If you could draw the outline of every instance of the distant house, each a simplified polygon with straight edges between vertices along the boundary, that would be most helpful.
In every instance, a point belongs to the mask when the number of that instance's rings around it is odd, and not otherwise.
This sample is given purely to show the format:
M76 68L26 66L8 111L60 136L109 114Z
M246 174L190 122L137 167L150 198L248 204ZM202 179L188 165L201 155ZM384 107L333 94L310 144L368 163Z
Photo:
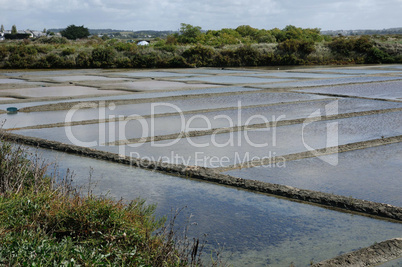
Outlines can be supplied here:
M44 33L40 31L31 31L31 35L32 33L31 37L35 38L44 37L42 36L47 36L47 33Z
M143 46L149 45L149 42L145 41L140 41L136 44L138 45Z
M5 40L4 33L2 32L0 32L0 41L1 41Z

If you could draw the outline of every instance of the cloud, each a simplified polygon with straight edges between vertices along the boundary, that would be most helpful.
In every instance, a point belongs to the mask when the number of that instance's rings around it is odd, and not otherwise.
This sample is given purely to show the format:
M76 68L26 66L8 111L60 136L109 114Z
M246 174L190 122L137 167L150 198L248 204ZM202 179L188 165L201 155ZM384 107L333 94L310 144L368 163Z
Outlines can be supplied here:
M393 27L401 27L398 11L402 10L402 0L358 0L354 1L344 0L306 0L302 1L294 0L207 0L201 1L195 0L66 0L0 0L2 11L1 23L9 25L16 24L19 28L28 28L39 29L57 27L65 27L70 24L83 25L92 28L107 28L139 30L143 29L164 30L176 30L182 22L208 29L235 28L240 25L249 25L253 27L270 29L276 27L282 28L290 24L302 27L316 27L326 29L382 28Z

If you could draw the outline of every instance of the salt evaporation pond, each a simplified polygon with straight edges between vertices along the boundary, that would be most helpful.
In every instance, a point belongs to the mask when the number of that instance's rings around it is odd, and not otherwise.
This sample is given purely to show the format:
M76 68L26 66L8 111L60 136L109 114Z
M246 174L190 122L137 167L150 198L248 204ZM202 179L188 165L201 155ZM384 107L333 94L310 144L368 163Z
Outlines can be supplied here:
M100 76L82 75L72 75L68 76L54 76L56 77L49 76L51 77L45 76L41 77L41 79L47 80L51 80L57 82L69 82L74 81L72 82L85 81L99 81L106 82L117 81L121 81L125 79L121 78L112 78Z
M200 84L189 84L180 82L166 81L159 81L154 80L150 81L136 81L121 83L115 83L108 85L111 87L120 88L124 88L128 90L146 91L165 90L178 90L183 89L200 88L204 88L217 86L218 85Z
M13 105L20 109L25 107L29 107L52 104L72 102L83 101L102 101L125 100L146 99L150 99L151 102L153 98L171 97L187 95L204 95L228 93L250 92L255 91L261 91L260 89L252 88L248 88L237 86L228 86L230 87L225 87L202 89L197 89L177 91L164 92L150 93L139 93L123 94L115 95L100 97L93 97L87 98L83 97L79 99L70 99L47 101L25 102L14 103ZM0 109L5 110L9 105L0 104Z
M189 74L183 73L167 72L159 71L148 71L150 72L144 71L139 71L135 72L118 72L110 73L114 75L125 76L135 78L161 78L180 77L185 77L189 76ZM199 76L199 74L190 74L192 75Z
M76 174L74 180L77 185L84 185L88 183L90 168L93 167L92 183L97 185L92 191L96 194L103 194L118 199L123 198L128 201L140 197L146 199L148 204L157 203L156 216L170 215L171 210L187 207L176 220L177 227L184 228L188 220L188 216L192 215L191 221L198 224L190 226L189 238L201 236L206 233L208 242L204 251L205 261L209 260L211 250L223 248L222 256L225 262L234 266L266 266L288 266L292 263L302 266L309 266L311 261L316 262L388 239L399 236L402 230L401 224L335 211L311 205L303 204L269 196L203 182L171 176L108 162L61 153L41 149L39 152L43 158L52 160L57 159L59 163L59 172L63 174L68 168Z
M100 69L80 69L78 70L50 70L40 71L36 70L28 71L22 71L4 72L0 72L0 74L11 77L26 76L36 76L57 75L65 75L74 74L93 73L97 73L101 71Z
M99 90L95 88L90 87L76 86L50 86L48 87L37 87L33 88L13 89L8 89L0 90L0 93L7 93L11 95L17 95L23 97L68 97L77 96L94 95L127 94L127 92L115 90Z
M7 119L6 124L3 128L13 128L60 122L65 122L67 114L71 114L71 121L94 120L108 118L112 116L116 117L121 116L146 115L169 113L174 113L204 109L229 108L236 108L239 104L243 106L282 102L282 103L298 101L315 100L324 99L328 97L305 94L289 93L264 93L257 93L225 96L188 98L187 99L171 100L164 102L162 100L154 103L145 103L125 105L118 105L110 104L102 106L102 111L98 108L70 110L24 113L20 112L17 116L10 118L4 115L0 119ZM103 104L100 102L87 103L88 107L94 106L98 107ZM18 108L18 105L14 105Z
M16 98L8 97L0 97L0 101L7 101L16 100ZM1 122L1 118L0 116L0 120Z
M318 121L307 125L301 124L262 129L204 136L192 137L139 144L112 146L95 146L95 148L125 155L178 164L194 165L217 168L237 164L243 164L253 159L261 159L303 152L313 149L320 149L328 146L341 145L393 136L398 136L402 134L402 112L393 112L391 113L365 116L329 121L329 123L337 123L338 132L334 132L335 128L328 128L328 121ZM45 131L41 132L28 131L21 131L21 134L40 136L42 133L46 139L57 140L66 137L54 136L47 136ZM337 143L327 144L327 135L333 135L339 138Z
M371 83L365 84L357 84L345 86L328 87L324 87L309 89L297 90L299 91L311 93L334 94L338 95L351 96L370 98L391 99L396 100L402 98L402 81L394 81L392 82Z
M253 74L247 75L250 76L270 76L284 78L337 78L348 77L351 75L339 74L335 74L319 73L299 72L289 72L274 71L270 72Z
M244 70L230 69L222 69L204 68L192 68L188 69L179 69L180 73L197 74L219 75L224 74L251 74L261 72L261 70L257 69Z
M16 79L0 79L0 84L7 84L22 83L28 83L24 80Z
M61 128L14 131L15 133L84 146L88 146L98 149L131 156L172 163L203 166L215 168L244 163L255 157L259 159L296 153L332 146L336 144L327 144L327 135L337 134L339 145L382 138L383 137L397 136L402 134L402 112L390 112L390 113L357 117L342 119L334 121L320 121L311 123L307 125L300 124L270 128L204 136L175 139L149 143L114 146L105 146L104 143L111 142L124 135L116 133L116 129L95 124L90 126L69 127L70 132L66 132L65 128ZM327 124L337 122L338 132L328 131ZM104 134L99 137L99 132Z
M88 142L88 140L100 140L99 132L104 133L108 142L125 139L164 135L197 130L204 130L236 126L239 125L249 125L275 121L279 118L288 120L306 118L318 109L325 110L325 106L332 103L334 100L324 100L320 101L296 103L262 107L226 110L222 111L206 112L195 111L194 113L178 116L165 116L146 119L139 121L130 119L127 123L117 122L82 125L77 125L69 127L76 139ZM359 99L338 99L339 110L338 114L395 108L402 108L402 103L382 102ZM58 112L44 112L22 113L18 114L19 126L28 124L37 125L59 121L63 123L65 116L65 111ZM33 135L39 137L45 132L45 136L53 140L56 136L58 141L65 143L70 143L66 135L66 127L57 127L55 128L41 129L26 131L19 131L19 133ZM100 116L98 108L94 110L90 109L81 112L74 116L72 121L77 121L89 119L95 119ZM4 128L16 128L16 115L12 119L5 122ZM6 114L0 115L0 120L10 118ZM119 125L124 125L124 132L119 129ZM101 118L109 118L109 113L108 115Z
M256 83L254 84L263 83L273 83L278 82L291 81L290 79L272 78L247 77L245 76L208 76L206 77L192 77L176 79L174 80L179 81L189 81L204 82L220 84L249 84Z
M266 88L264 89L275 88L310 87L320 86L335 85L349 84L356 83L362 83L379 82L384 81L401 80L402 77L384 76L363 76L361 77L356 77L342 78L322 80L307 80L292 82L274 84L258 85L258 88Z
M389 204L402 207L401 185L402 169L401 171L402 157L402 143L387 145L346 152L338 154L338 164L334 165L329 164L327 160L329 156L323 156L319 158L308 158L291 161L286 162L286 168L259 167L237 170L227 171L226 174L247 179L257 180L277 184L287 185L295 187L330 193L383 203Z
M348 69L336 68L331 68L333 69L327 68L329 69L314 69L313 72L333 72L345 74L362 75L384 74L394 74L398 72L400 72L400 70L392 70L372 69L367 69L352 68Z

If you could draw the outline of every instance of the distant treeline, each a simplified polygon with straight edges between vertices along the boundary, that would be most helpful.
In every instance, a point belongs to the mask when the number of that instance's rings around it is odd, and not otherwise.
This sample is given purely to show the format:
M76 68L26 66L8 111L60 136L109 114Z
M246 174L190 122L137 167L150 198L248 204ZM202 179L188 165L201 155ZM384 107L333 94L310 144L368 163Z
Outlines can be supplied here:
M146 30L136 31L128 30L106 29L89 29L90 34L93 35L104 35L109 36L129 39L130 38L140 38L146 36L150 36L150 38L165 37L169 35L174 33L174 31L164 31ZM54 29L49 29L49 31L56 33L63 31L64 29L60 28L56 28Z
M402 34L402 27L398 28L393 28L378 30L367 29L367 30L335 30L322 31L321 33L325 35L330 35L334 36L335 35L342 35L346 36L353 35L379 35L398 34Z
M156 38L147 46L142 46L119 39L100 38L96 36L90 38L73 41L60 37L44 37L33 40L13 41L7 41L0 43L0 68L130 68L189 67L228 67L251 66L333 64L394 63L402 63L402 35L393 35L337 36L333 37L326 35L322 35L319 29L304 29L289 25L283 29L276 28L271 30L257 29L246 25L231 29L203 31L198 27L182 23L180 32L171 34L164 38Z

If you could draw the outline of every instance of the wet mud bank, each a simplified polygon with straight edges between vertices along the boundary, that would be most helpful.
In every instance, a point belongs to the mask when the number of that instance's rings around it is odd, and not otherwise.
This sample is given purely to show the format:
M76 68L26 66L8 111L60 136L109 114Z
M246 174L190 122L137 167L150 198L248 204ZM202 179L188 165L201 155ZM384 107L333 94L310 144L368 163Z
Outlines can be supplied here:
M15 134L7 133L4 137L10 141L32 146L56 150L119 163L141 168L158 171L166 173L215 183L248 190L255 192L270 194L287 198L293 200L317 204L346 211L357 212L364 215L371 215L402 222L402 207L358 199L310 190L300 189L294 187L239 178L219 173L217 170L201 167L193 166L177 165L160 162L152 162L145 160L123 156L113 153L72 145L62 143L33 137L29 137Z
M326 266L372 266L388 262L402 256L402 238L394 238L396 239L387 240L373 245L369 247L365 248L349 253L341 255L332 259L326 260L316 264L311 265L315 267Z

